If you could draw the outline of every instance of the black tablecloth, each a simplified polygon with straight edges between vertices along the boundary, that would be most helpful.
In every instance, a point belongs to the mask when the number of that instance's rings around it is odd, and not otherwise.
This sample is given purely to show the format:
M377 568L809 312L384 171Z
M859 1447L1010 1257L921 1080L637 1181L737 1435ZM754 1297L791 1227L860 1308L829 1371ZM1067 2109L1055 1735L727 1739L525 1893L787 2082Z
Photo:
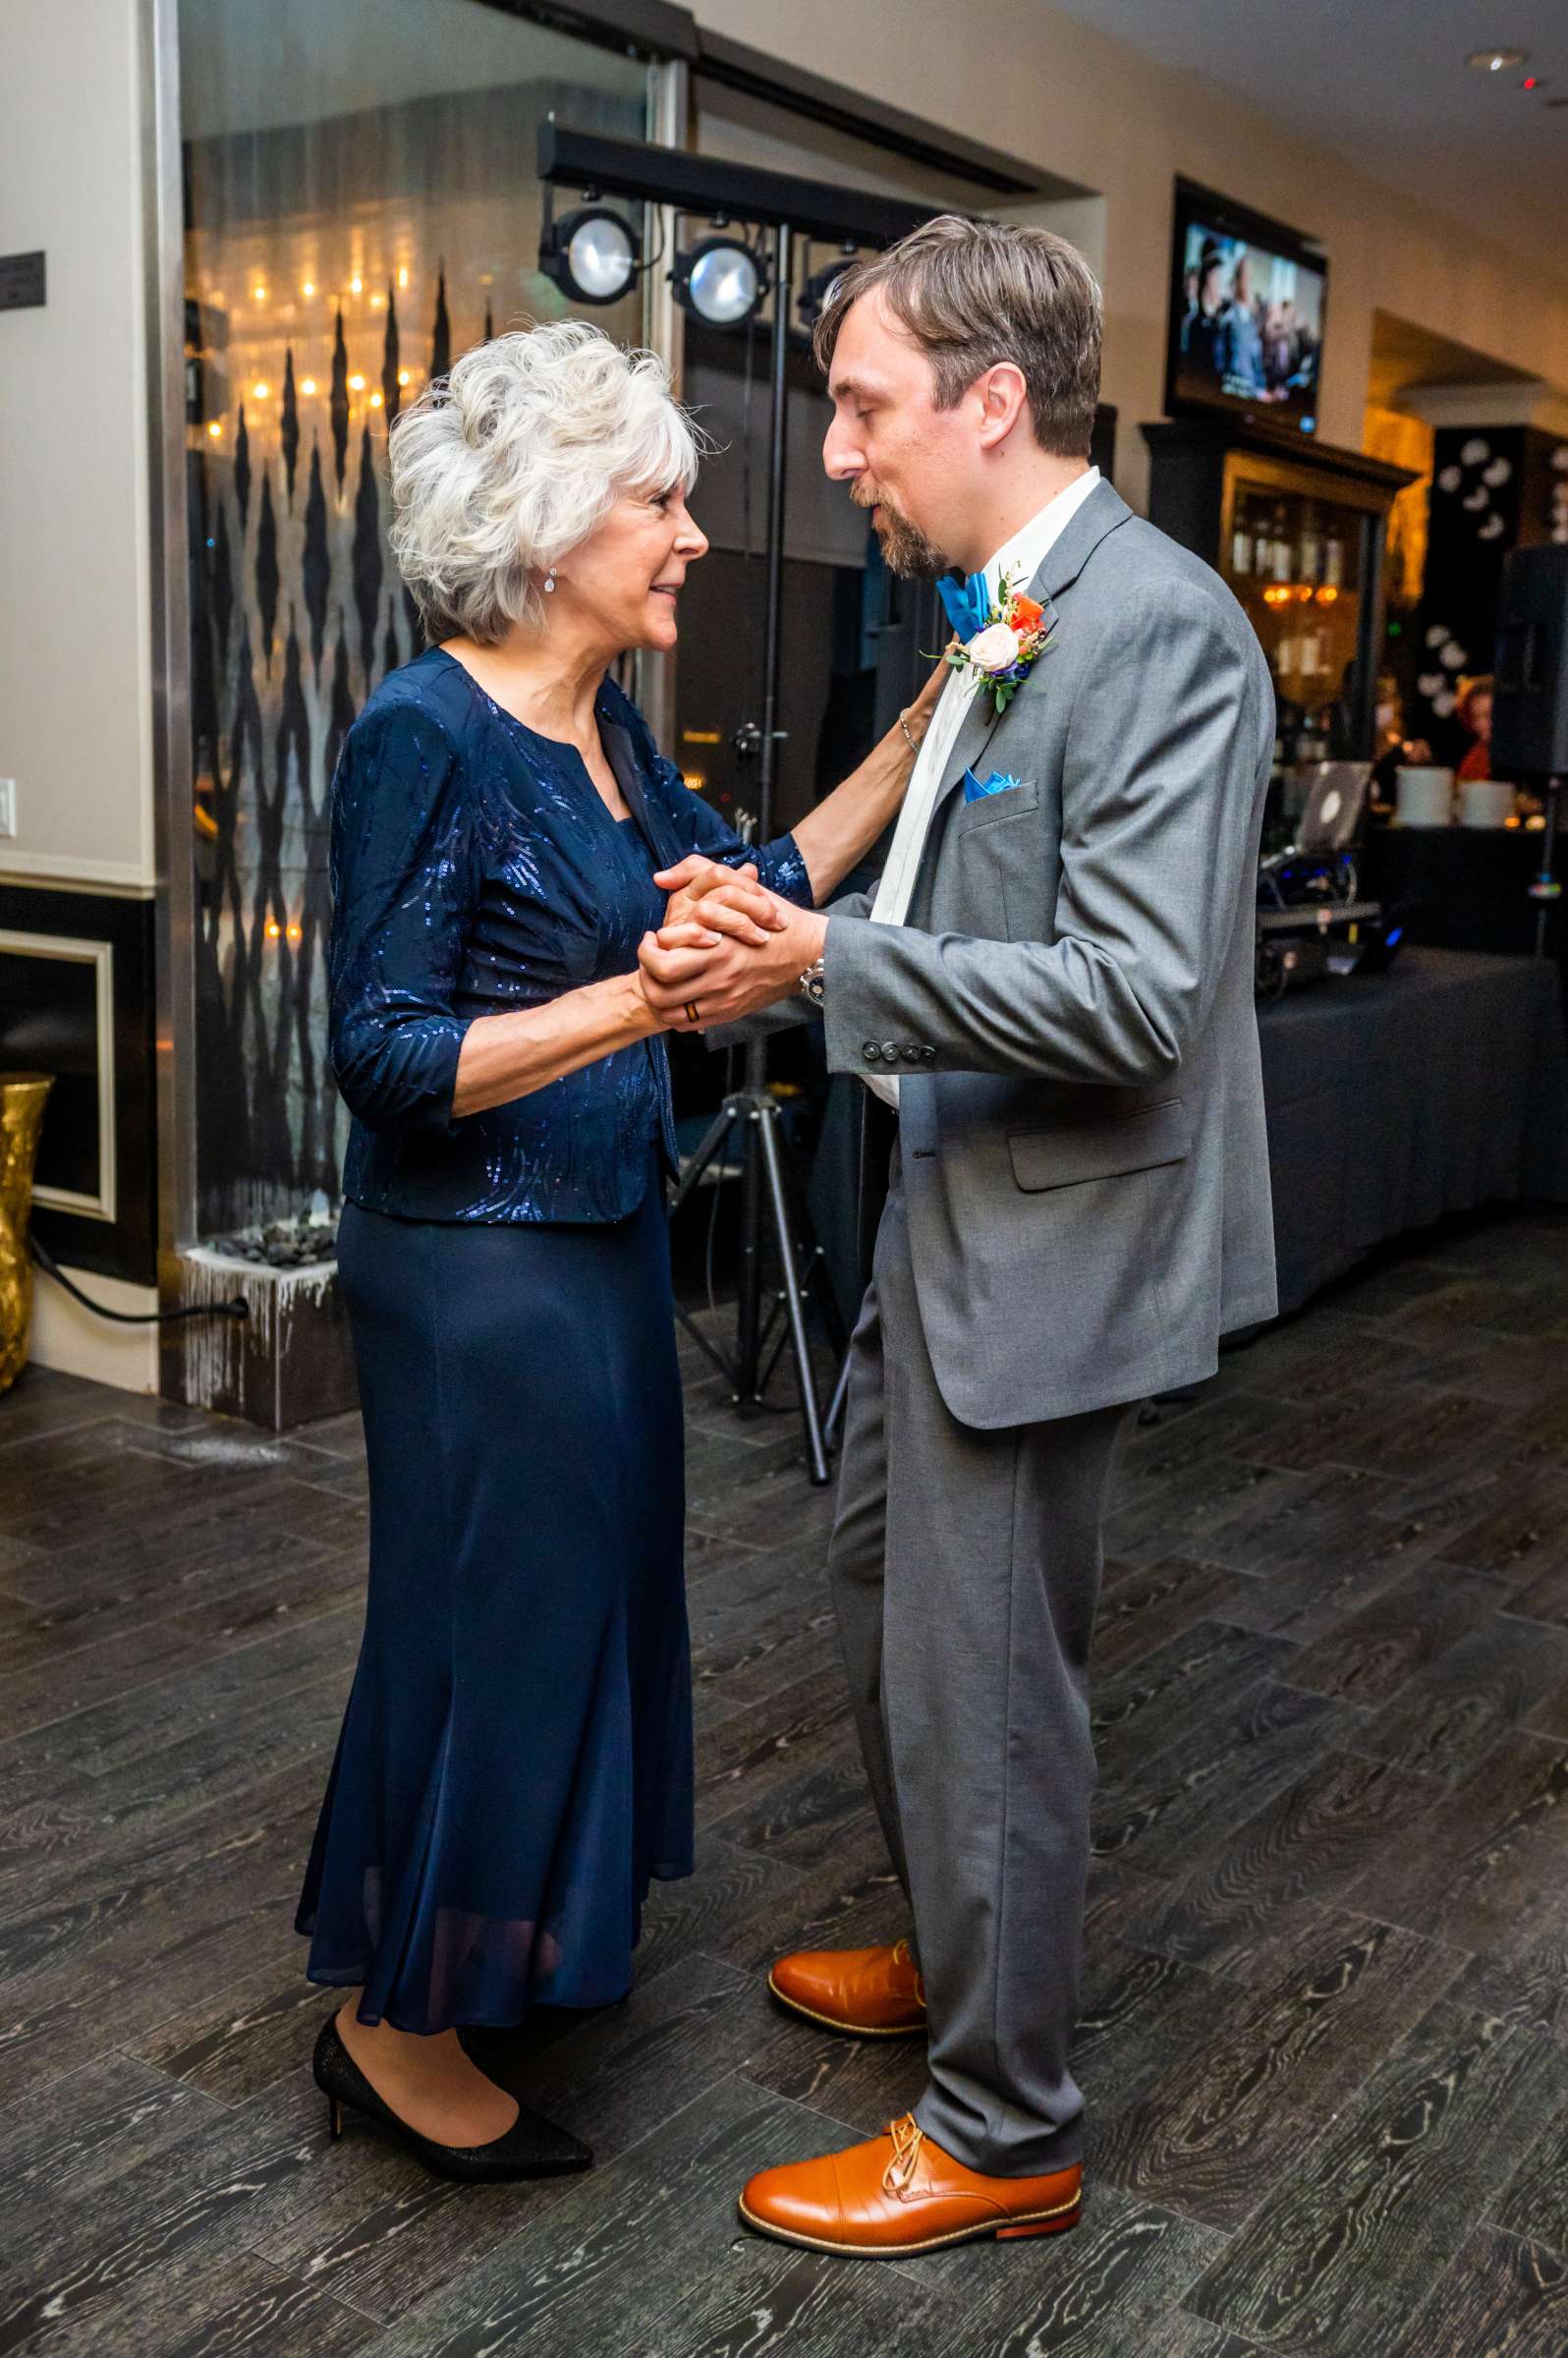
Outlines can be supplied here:
M1412 947L1384 975L1320 981L1259 1009L1270 1156L1281 1309L1293 1308L1381 1241L1481 1204L1532 1197L1568 1201L1568 1062L1556 969L1528 959Z
M1380 1242L1455 1211L1533 1196L1568 1203L1568 1059L1555 967L1527 959L1411 947L1385 975L1316 981L1259 1008L1281 1308L1291 1310ZM855 1234L861 1082L841 1075L832 1085L812 1182L812 1211L837 1296L851 1317L861 1289Z
M1454 949L1530 954L1537 940L1538 907L1529 896L1529 885L1540 870L1543 835L1525 831L1392 826L1372 829L1358 857L1362 890L1404 920L1409 942ZM1557 957L1568 954L1568 926L1562 902L1548 910L1547 950ZM1557 868L1568 865L1568 837L1558 832Z

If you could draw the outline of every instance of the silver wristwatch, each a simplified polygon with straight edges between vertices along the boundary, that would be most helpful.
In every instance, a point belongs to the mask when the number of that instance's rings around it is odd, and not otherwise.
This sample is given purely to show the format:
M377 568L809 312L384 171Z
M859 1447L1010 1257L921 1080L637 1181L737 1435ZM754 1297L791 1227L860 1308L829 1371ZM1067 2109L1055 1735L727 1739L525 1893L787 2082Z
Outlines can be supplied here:
M797 987L799 994L807 998L813 1006L820 1008L824 1001L824 961L820 957L800 976Z

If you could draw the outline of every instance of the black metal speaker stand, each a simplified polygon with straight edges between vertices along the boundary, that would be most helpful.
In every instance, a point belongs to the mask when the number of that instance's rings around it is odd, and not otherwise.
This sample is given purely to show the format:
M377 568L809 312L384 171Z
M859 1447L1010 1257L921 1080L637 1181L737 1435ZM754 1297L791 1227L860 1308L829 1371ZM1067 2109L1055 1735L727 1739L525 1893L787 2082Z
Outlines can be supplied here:
M794 1361L811 1481L820 1488L829 1482L829 1432L820 1411L810 1348L807 1315L816 1308L835 1349L842 1350L844 1338L820 1245L816 1244L780 1124L779 1106L768 1090L766 1036L746 1043L743 1087L730 1094L683 1171L669 1207L672 1219L715 1162L723 1160L738 1132L742 1186L736 1338L732 1357L723 1353L684 1311L680 1320L729 1382L742 1415L759 1412L771 1375L787 1343ZM747 732L759 753L757 841L771 840L779 742L779 681L784 544L785 441L792 247L791 226L781 221L773 231L773 304L767 513L767 563L761 731ZM763 1298L769 1245L780 1268L781 1287L764 1317Z
M1531 898L1537 903L1536 957L1543 957L1546 953L1551 908L1562 899L1563 885L1555 872L1556 841L1562 779L1560 774L1552 773L1544 781L1544 829L1540 870L1529 888Z
M812 1359L808 1318L814 1309L836 1353L844 1349L844 1336L821 1247L812 1233L783 1135L778 1103L765 1089L749 1085L729 1095L684 1170L669 1207L672 1218L715 1161L726 1157L738 1130L742 1172L741 1248L735 1349L726 1355L682 1308L676 1316L707 1358L726 1378L742 1415L760 1411L769 1381L786 1345L793 1354L810 1478L817 1488L829 1483L832 1421L822 1417ZM764 1316L763 1302L769 1245L780 1269L779 1289Z

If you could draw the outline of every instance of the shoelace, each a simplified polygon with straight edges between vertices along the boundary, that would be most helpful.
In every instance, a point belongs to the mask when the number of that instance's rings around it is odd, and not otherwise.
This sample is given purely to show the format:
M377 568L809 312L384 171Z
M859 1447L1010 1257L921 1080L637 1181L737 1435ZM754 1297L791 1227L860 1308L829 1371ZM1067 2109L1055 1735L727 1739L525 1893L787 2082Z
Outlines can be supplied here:
M918 2167L924 2135L913 2115L905 2115L889 2124L886 2132L892 2142L892 2156L883 2173L883 2190L891 2194L902 2194L911 2185Z
M902 1937L893 1943L892 1958L894 1962L912 1962L908 1938Z

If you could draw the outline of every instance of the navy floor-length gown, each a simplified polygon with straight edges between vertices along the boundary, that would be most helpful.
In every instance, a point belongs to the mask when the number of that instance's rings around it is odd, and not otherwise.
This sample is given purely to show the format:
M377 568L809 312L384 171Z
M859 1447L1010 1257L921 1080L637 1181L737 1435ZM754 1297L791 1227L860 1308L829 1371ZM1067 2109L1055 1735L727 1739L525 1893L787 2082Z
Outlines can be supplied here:
M333 791L332 1063L352 1114L338 1257L364 1414L371 1506L365 1633L298 1909L313 1981L364 1988L359 2019L429 2034L459 2024L516 2025L536 2002L591 2007L624 1994L648 1881L692 1870L692 1732L682 1556L682 1426L661 1180L675 1153L664 1043L642 1041L499 1108L454 1119L452 1090L467 1024L633 968L640 936L664 915L652 873L696 849L735 864L754 858L773 888L809 904L810 888L794 839L746 848L656 752L636 708L607 681L597 702L600 736L634 817L615 821L574 749L534 734L496 706L455 659L434 648L381 684L348 737Z

